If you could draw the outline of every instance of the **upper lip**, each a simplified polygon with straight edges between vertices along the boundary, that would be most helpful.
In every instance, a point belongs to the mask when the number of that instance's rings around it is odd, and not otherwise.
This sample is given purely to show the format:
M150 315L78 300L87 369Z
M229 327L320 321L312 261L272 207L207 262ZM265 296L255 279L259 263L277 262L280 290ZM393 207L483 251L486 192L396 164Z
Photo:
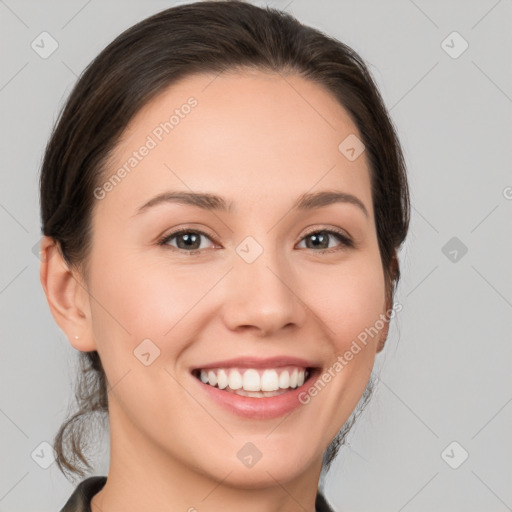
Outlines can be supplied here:
M318 363L300 358L288 356L276 356L269 358L247 357L241 357L230 359L222 360L191 367L191 371L201 369L238 367L247 368L275 368L285 366L296 366L306 368L312 368L319 367Z

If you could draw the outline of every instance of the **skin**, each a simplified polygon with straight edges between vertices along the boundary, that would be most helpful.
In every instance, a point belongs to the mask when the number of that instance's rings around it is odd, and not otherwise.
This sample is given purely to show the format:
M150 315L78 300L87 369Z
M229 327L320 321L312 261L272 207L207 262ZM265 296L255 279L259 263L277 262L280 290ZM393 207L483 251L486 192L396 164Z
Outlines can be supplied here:
M328 369L366 327L372 326L392 305L386 304L384 277L377 240L366 153L351 162L337 149L343 139L359 132L343 107L320 86L295 75L282 76L254 71L188 76L148 103L132 120L112 158L106 178L118 169L168 115L194 95L199 104L104 198L95 202L87 279L66 265L51 239L44 238L41 280L53 315L77 351L98 350L109 382L109 412L111 436L111 462L106 485L92 500L92 512L193 510L220 511L242 506L244 511L313 511L324 450L353 411L368 382L376 354L383 348L388 325L313 399L284 418L251 420L227 412L201 392L191 393L190 367L239 356L271 357L281 355L303 357ZM163 203L136 214L138 208L156 195L169 190L210 192L234 202L230 212L204 210L190 205ZM368 218L354 204L338 203L310 211L294 212L291 207L301 194L323 190L343 191L359 198L368 211ZM204 230L210 238L201 236L200 252L190 256L176 238L161 246L157 239L181 227ZM309 230L342 229L356 244L348 248L332 234L324 246L307 245ZM250 265L236 253L236 247L249 235L263 247L263 253ZM161 354L147 367L132 352L147 337L159 348ZM248 441L257 446L263 457L251 468L245 467L235 455Z

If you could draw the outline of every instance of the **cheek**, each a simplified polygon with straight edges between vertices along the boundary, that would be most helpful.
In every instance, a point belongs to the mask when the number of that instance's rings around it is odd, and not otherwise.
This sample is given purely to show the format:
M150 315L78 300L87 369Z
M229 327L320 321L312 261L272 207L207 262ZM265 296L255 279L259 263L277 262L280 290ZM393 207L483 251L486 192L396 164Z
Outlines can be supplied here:
M346 350L348 345L378 321L385 308L385 294L384 277L379 255L368 254L356 258L316 274L314 287L309 285L309 290L305 295L311 297L311 307L327 327L328 335L335 345L337 352Z
M107 260L91 282L92 293L98 298L93 318L100 328L110 332L117 331L125 337L130 333L131 337L160 339L173 328L193 307L207 291L209 280L199 272L182 271L175 269L163 269L159 266L140 262L136 259L115 265L109 264Z
M161 422L171 424L171 415L183 407L183 398L176 390L176 385L170 374L175 375L175 364L194 336L187 313L199 299L198 293L191 292L191 277L176 279L174 273L167 280L161 268L158 272L156 266L140 266L134 261L110 266L105 259L105 263L92 281L93 293L98 300L92 302L92 326L95 339L109 384L114 388L111 398L120 404L123 411L132 416L132 422L137 423L148 407L153 408L151 417L161 414ZM145 403L148 396L152 396L153 406ZM151 424L145 426L150 430Z
M208 265L194 265L190 263L179 266L170 264L160 257L151 259L125 249L122 253L116 253L115 244L105 244L102 251L94 255L90 283L92 294L97 300L91 300L93 333L110 381L114 382L130 369L140 370L140 361L134 356L146 348L158 355L155 366L168 365L171 370L179 356L198 335L201 325L208 317L203 299L218 278Z

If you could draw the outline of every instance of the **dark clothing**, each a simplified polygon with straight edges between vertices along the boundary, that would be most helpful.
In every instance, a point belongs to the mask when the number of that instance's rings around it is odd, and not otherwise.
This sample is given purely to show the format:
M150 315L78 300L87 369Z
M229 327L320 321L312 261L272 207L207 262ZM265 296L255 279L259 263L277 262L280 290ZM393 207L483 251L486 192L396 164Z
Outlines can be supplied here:
M82 481L76 488L60 512L91 512L90 503L94 495L98 493L103 487L108 477L102 476L93 476Z
M94 476L86 479L79 484L60 512L91 512L90 503L93 496L99 492L106 483L107 477L103 476ZM315 505L316 512L334 512L320 492L317 493Z

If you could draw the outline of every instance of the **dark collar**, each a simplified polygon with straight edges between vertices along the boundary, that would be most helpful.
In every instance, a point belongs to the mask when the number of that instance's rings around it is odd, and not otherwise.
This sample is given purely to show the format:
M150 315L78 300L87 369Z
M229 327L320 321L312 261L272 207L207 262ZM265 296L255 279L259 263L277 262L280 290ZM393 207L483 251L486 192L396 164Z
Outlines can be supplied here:
M106 482L107 478L106 476L94 476L86 479L79 484L60 512L91 512L90 503L94 495L98 493L102 489ZM318 491L316 498L315 505L316 512L334 512L322 494Z
M94 476L88 478L80 483L70 497L60 512L91 512L90 504L92 497L102 489L106 482L107 478L106 476Z

